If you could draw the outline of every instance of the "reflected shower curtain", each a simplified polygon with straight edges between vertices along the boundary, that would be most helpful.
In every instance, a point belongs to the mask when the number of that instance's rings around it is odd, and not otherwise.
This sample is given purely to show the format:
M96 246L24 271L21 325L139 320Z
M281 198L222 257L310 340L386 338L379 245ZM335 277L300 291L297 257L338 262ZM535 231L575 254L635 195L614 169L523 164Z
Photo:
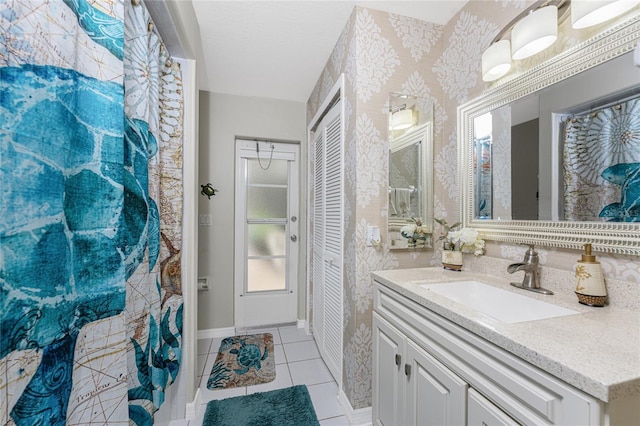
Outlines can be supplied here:
M148 424L163 400L164 389L175 379L179 363L182 314L179 255L181 238L181 111L179 67L159 55L164 65L153 81L151 72L144 72L134 85L129 68L152 70L151 62L132 67L126 40L125 15L144 6L132 6L129 0L66 0L34 1L0 0L2 39L0 47L0 285L0 424L129 424L129 398L133 423ZM141 94L153 94L147 102L168 112L125 115L125 104L141 105ZM130 90L136 86L158 88L154 90Z
M573 117L566 122L565 129L563 172L564 182L564 219L574 221L594 221L633 222L640 221L640 99L632 99L600 110Z
M476 215L481 218L492 218L493 201L492 198L492 160L491 137L486 137L479 139L474 139L474 166L476 178L479 183L476 189L474 196L476 200Z

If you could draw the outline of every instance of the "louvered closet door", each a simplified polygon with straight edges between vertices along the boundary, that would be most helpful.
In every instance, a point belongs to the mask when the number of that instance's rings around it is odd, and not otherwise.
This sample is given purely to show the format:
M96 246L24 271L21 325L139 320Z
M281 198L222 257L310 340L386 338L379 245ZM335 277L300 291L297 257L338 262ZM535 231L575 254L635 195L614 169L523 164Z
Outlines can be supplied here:
M314 253L313 258L314 290L313 296L314 300L313 327L320 353L328 367L338 382L341 383L342 360L343 249L343 142L340 103L336 103L324 118L315 135L314 212Z
M313 250L312 258L313 278L313 332L318 345L324 340L323 328L324 320L324 298L323 294L324 270L323 250L324 244L324 156L324 133L323 129L319 129L315 134L314 143L314 183Z

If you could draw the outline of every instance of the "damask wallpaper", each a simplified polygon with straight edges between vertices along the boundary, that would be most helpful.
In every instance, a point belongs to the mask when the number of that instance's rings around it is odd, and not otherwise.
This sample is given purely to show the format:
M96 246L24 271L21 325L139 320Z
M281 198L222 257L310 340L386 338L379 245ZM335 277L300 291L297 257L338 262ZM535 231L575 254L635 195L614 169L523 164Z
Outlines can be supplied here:
M366 408L371 405L372 349L372 284L369 272L376 270L440 265L440 246L431 251L402 252L390 251L384 237L380 248L366 247L366 228L371 225L386 229L388 193L388 156L386 103L389 92L404 93L433 99L435 123L434 148L434 215L451 223L458 220L458 208L456 111L458 106L480 95L485 86L481 78L481 55L498 31L532 2L521 0L472 0L444 26L360 7L356 8L335 47L307 103L308 122L314 116L325 97L342 72L346 74L346 188L344 244L345 248L344 281L344 336L343 389L354 409ZM485 256L465 262L465 268L479 271L503 269L503 264L522 259L525 248L507 244L488 243ZM508 79L574 45L603 30L602 26L578 32L561 28L560 36L553 48L526 60L518 62ZM620 256L600 256L606 279L626 281L620 286L628 289L640 282L640 272L635 258ZM565 273L569 272L578 256L574 251L538 248L544 266Z

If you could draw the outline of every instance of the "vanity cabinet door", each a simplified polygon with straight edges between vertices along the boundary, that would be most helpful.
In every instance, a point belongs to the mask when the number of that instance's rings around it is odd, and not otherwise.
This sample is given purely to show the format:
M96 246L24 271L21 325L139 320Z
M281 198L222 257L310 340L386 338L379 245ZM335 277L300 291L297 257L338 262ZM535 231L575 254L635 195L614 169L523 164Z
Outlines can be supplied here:
M404 424L403 416L404 402L404 369L406 346L406 337L386 321L374 313L373 318L373 402L373 425L396 426Z
M519 424L482 395L473 389L470 389L468 395L468 426L517 426Z
M402 368L407 380L405 425L437 426L456 425L464 425L466 418L466 405L468 384L449 369L412 341L407 340L407 368Z

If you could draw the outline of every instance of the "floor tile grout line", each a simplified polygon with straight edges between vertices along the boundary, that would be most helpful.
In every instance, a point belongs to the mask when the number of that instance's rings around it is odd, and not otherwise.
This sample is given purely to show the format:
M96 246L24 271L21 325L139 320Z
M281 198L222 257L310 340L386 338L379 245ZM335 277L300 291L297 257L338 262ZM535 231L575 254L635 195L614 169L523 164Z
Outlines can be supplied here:
M275 366L285 364L287 367L288 375L293 387L293 377L289 364L319 359L323 360L321 356L302 360L292 361L293 362L288 361L284 348L285 342L282 341L282 336L280 332L280 327L275 328L278 334L282 348L285 362L281 364L277 364ZM337 385L337 382L333 379L327 381L311 384L301 383L308 387L316 386L333 383ZM345 417L344 414L320 419L317 420L322 421ZM317 345L313 336L310 339L286 343L300 343L308 341L312 341ZM248 385L243 388L243 394L248 396ZM207 374L205 371L201 377L200 375L200 382ZM217 350L216 352L210 352L207 356L207 360L209 355L217 354ZM209 350L210 351L213 344L213 339L212 339ZM205 405L210 401L206 401L201 405ZM205 362L205 369L206 367L206 360Z

